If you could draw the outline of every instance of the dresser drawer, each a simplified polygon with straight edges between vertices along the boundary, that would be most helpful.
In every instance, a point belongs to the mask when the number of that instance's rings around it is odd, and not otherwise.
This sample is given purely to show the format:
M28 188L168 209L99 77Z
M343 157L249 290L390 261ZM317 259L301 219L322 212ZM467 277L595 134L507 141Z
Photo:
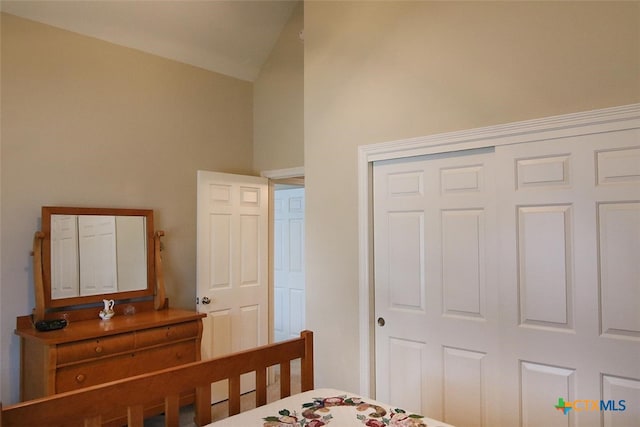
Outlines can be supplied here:
M136 352L65 366L58 369L56 375L56 393L74 390L85 387L103 383L153 371L181 365L181 364L193 362L197 360L195 341L185 341L166 345Z
M127 333L96 339L80 341L68 344L62 344L57 347L57 365L61 365L74 362L101 357L133 350L135 345L135 338L133 333Z
M132 360L131 374L135 375L181 365L182 364L193 362L197 360L195 341L184 341L177 343L148 349L136 352Z
M132 366L134 365L135 353L131 353L123 355L116 356L89 362L72 365L57 369L55 384L56 384L55 391L57 393L74 390L85 387L99 384L124 378L131 376Z
M198 326L198 321L193 321L139 331L136 334L136 348L140 348L157 345L161 345L183 339L194 338L198 336L199 329Z

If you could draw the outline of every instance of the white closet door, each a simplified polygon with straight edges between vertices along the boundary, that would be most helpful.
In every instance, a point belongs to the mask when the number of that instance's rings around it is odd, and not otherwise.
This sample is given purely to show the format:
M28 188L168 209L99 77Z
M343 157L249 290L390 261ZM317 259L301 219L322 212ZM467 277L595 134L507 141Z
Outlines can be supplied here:
M588 135L563 139L498 147L496 151L498 205L500 228L500 293L502 317L500 336L503 342L503 386L500 399L504 408L502 425L541 426L623 426L640 425L640 405L631 402L640 402L640 145L640 133L636 130ZM596 410L581 410L585 402L565 415L558 411L549 411L550 403L560 399L571 402L578 400L599 401ZM625 411L600 411L599 400L614 400L619 410L619 399L628 401Z
M469 426L640 426L640 392L640 143L640 132L631 130L496 147L495 153L471 154L458 153L374 164L374 237L376 318L384 318L385 326L376 326L376 385L377 397L462 427ZM566 414L554 408L560 398L567 402L596 401L594 410L580 402ZM600 400L608 407L600 411Z
M499 361L499 309L497 303L496 262L496 223L493 168L493 149L464 152L374 163L375 286L376 346L376 398L457 425L495 426L497 422L489 392L498 387Z

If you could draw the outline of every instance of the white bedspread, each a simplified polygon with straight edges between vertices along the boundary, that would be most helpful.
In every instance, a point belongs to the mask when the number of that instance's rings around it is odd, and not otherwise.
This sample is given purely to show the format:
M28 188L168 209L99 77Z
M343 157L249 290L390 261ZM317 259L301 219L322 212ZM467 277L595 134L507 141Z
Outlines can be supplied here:
M334 427L363 426L378 427L390 426L423 427L454 427L448 424L416 414L366 398L361 398L358 394L332 389L317 389L291 396L271 403L210 424L211 427L251 427L255 426L274 427L318 427L328 425Z

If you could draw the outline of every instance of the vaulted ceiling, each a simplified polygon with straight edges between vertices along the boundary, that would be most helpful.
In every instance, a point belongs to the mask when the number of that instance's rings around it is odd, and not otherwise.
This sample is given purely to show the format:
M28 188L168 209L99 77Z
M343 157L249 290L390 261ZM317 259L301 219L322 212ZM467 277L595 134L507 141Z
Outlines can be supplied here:
M17 16L175 60L252 82L257 76L298 1L292 0L260 0L254 1L234 0L25 0L1 0L0 10Z

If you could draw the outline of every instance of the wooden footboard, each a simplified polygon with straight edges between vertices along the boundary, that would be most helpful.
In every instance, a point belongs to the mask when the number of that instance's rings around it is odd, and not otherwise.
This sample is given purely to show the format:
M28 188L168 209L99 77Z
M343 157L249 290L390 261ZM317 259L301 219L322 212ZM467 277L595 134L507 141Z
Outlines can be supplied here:
M165 426L179 426L179 401L181 393L196 390L195 423L201 426L211 423L211 384L221 380L229 379L229 415L240 413L240 375L251 372L256 372L256 406L267 404L267 368L276 365L280 366L280 387L281 397L290 396L290 361L301 358L301 391L313 390L313 332L304 330L299 338L240 352L214 359L192 363L151 373L33 400L2 408L0 420L2 427L25 426L103 426L102 415L119 409L128 413L128 425L134 427L143 426L143 408L151 402L165 400Z

